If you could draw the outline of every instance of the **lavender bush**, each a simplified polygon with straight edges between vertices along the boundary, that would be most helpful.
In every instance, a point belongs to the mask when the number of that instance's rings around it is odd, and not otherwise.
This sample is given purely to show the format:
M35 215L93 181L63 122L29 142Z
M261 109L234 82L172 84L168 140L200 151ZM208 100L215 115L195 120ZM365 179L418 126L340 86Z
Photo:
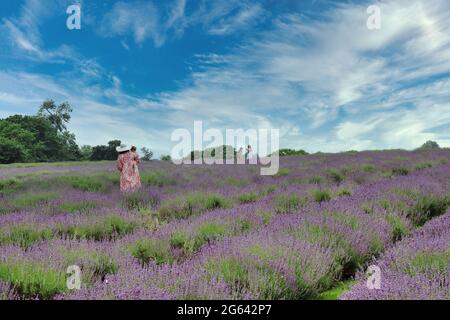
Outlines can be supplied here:
M118 190L118 176L113 162L73 164L6 166L0 167L0 299L316 299L323 293L340 286L343 281L356 278L357 282L341 299L449 299L449 285L450 175L449 150L442 149L429 151L399 151L368 152L282 157L280 172L274 176L260 176L256 165L176 166L163 160L141 164L143 188L134 194L122 195ZM365 284L365 270L373 263L382 269L382 290L368 290ZM81 290L71 290L66 287L67 266L78 265L83 273Z
M377 289L369 289L366 284L364 272L358 275L360 282L354 286L351 290L343 295L342 299L363 300L374 299L378 300L391 299L410 299L418 300L441 299L449 299L450 295L450 210L444 216L434 219L415 232L410 238L402 240L398 245L387 252L380 259L373 262L381 268L381 287Z

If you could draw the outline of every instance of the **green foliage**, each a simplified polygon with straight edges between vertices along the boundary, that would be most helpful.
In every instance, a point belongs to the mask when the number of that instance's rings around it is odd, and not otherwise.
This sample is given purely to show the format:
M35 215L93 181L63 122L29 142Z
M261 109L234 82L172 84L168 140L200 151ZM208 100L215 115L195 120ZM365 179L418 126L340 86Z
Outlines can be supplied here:
M26 162L29 157L25 148L25 147L14 140L5 138L0 136L0 163L7 164L17 162Z
M426 222L435 217L444 214L450 205L450 195L443 195L423 194L414 189L393 188L392 191L403 197L404 199L393 203L385 199L377 200L380 206L389 211L395 211L404 213L409 220L416 226L421 226Z
M11 201L13 206L17 209L32 208L37 206L41 204L47 203L52 200L58 198L59 194L55 192L37 193L32 192L28 192L26 193L20 194L20 195L16 197Z
M141 181L143 184L155 186L162 187L166 185L175 185L177 182L175 178L169 176L167 172L161 171L145 171L141 173Z
M70 176L61 176L56 179L61 182L69 185L73 188L79 190L87 192L93 192L106 191L106 182L101 175L74 175Z
M246 193L242 193L238 195L238 202L242 204L256 202L259 197L259 195L255 192L248 192Z
M427 168L431 168L433 165L432 163L428 162L424 162L417 164L415 168L417 170L422 170Z
M369 173L371 173L375 171L375 167L373 165L369 164L366 164L361 166L362 171Z
M212 275L222 277L226 283L236 285L234 284L238 284L242 286L246 286L248 282L248 270L239 260L231 258L225 258L218 260L211 260L208 264L206 268Z
M136 192L124 194L122 197L122 205L128 210L144 211L150 209L155 208L159 203L159 198L156 197L141 191L136 191Z
M114 259L107 254L102 253L95 250L91 250L82 248L72 248L68 249L64 247L61 247L62 254L64 255L66 265L76 265L80 267L82 271L82 283L90 285L100 278L100 279L108 274L113 274L117 272L119 268L118 264L114 260Z
M143 147L142 146L141 151L143 155L141 158L141 159L145 161L149 161L151 160L153 156L153 152L149 149L145 147Z
M29 116L15 115L4 119L0 119L0 163L29 162L40 162L70 160L74 160L79 159L80 153L77 145L76 145L74 136L67 131L61 132L46 118L35 116Z
M271 185L265 188L262 192L263 195L268 195L274 193L276 191L277 187L276 185Z
M93 153L93 149L92 146L86 145L84 145L80 147L81 158L80 160L86 161L91 159Z
M392 175L395 176L405 176L409 174L409 169L402 167L396 167L392 169Z
M321 184L322 180L322 177L318 176L313 176L315 177L311 177L308 179L308 183L313 184Z
M68 102L65 102L57 106L53 100L47 100L41 105L38 111L37 115L42 118L47 119L58 132L62 132L66 131L66 124L70 121L72 109Z
M278 153L280 157L287 156L293 156L306 155L310 154L305 151L300 149L301 150L290 149L286 148L284 149L280 149L278 152Z
M336 232L323 225L319 225L307 222L302 224L290 231L290 234L298 238L299 239L310 243L319 245L325 248L333 250L336 255L336 270L339 270L352 273L358 268L363 261L363 257L359 256L352 247L349 241L345 237L344 235Z
M91 212L93 210L98 207L98 204L94 202L86 201L82 201L78 202L65 202L60 205L59 208L60 211L66 213L66 212L71 213L82 213L86 214Z
M17 226L12 226L7 230L0 230L0 245L8 244L17 245L22 247L27 248L36 243L41 241L48 240L53 238L53 233L51 229L38 229L30 225L15 225Z
M326 171L328 177L332 182L337 183L341 183L345 178L344 174L339 171L340 170L334 169L328 169L327 172Z
M441 215L445 213L450 203L450 199L447 197L441 197L430 195L421 195L417 200L415 204L412 208L408 209L408 216L413 222L417 226L421 226L428 221L433 218L437 216Z
M76 165L78 166L96 164L110 164L110 161L98 161L94 162L87 160L89 161L80 160L82 161L63 161L55 162L41 163L43 162L37 163L24 163L4 164L0 164L0 168L40 168L44 169L48 167L61 167L61 169L68 166L72 166ZM34 172L22 173L15 176L17 178L22 177L22 178L26 177L33 176L50 173L50 171L45 170L37 171L38 175Z
M232 177L226 177L224 180L226 184L237 187L241 187L245 186L249 184L249 181L245 179L240 179Z
M412 259L410 266L406 272L412 276L419 274L423 274L428 272L432 272L437 275L440 274L447 274L450 266L450 249L442 252L435 251L437 252L418 252Z
M252 229L252 225L253 226L251 221L247 219L243 219L239 218L238 220L237 218L237 224L239 227L239 232L246 232Z
M14 178L9 178L11 179L1 180L0 181L0 196L12 193L23 187L23 183Z
M447 275L450 265L450 249L447 249L441 250L437 250L425 251L421 250L412 255L404 256L392 262L391 267L398 271L413 277L423 275L430 275L437 278L443 275Z
M180 219L184 219L193 216L197 216L207 211L219 208L227 208L231 207L230 201L220 194L214 193L204 193L197 192L169 199L163 203L159 209L160 217L165 220L173 218Z
M287 213L292 213L298 209L301 206L305 204L306 200L298 195L294 194L280 194L276 196L275 201L275 211L280 214Z
M229 285L231 289L236 295L238 299L243 299L242 293L251 288L259 293L257 299L272 300L280 299L283 297L295 298L295 295L287 285L285 280L281 274L268 265L260 264L255 261L248 261L239 259L232 257L227 258L209 260L206 266L206 270L212 277L221 278Z
M264 210L259 209L258 211L257 209L257 214L263 219L263 223L266 225L270 223L272 221L274 214L272 212Z
M319 203L326 202L331 200L331 195L329 191L323 190L314 190L313 192L312 190L312 195L315 201Z
M46 266L45 267L27 262L2 262L0 264L0 279L13 285L19 296L23 296L26 298L51 299L53 296L66 290L66 276L63 270L56 271Z
M59 225L54 232L61 236L66 236L70 238L81 239L90 239L98 241L103 240L115 240L116 238L132 232L137 227L137 223L133 221L129 221L117 215L111 214L113 215L106 216L102 221L90 224L84 224L65 226L67 225Z
M234 158L236 154L236 151L232 146L228 145L222 145L220 146L219 146L208 148L202 151L195 150L190 152L192 153L187 157L192 161L196 159L204 159L208 158L212 159L213 158L225 160Z
M137 227L137 223L133 221L129 221L119 216L113 214L106 217L101 221L95 223L72 225L57 225L52 228L45 228L41 229L28 225L22 225L12 226L7 230L0 230L0 244L12 244L27 248L37 242L53 239L56 236L66 237L78 239L90 239L98 241L103 240L113 240L117 237L122 236L131 232Z
M171 156L169 155L161 155L160 159L163 161L171 161Z
M359 220L356 216L348 214L341 212L335 212L337 211L328 213L331 218L340 223L348 226L353 230L357 230L359 227Z
M348 280L346 281L340 282L337 286L332 289L320 293L318 299L321 300L338 300L345 292L349 291L351 287L356 282L353 280Z
M216 223L204 223L192 234L188 234L182 230L176 231L172 234L170 240L171 247L183 249L184 252L188 254L193 253L197 251L204 245L211 242L216 240L232 232L224 225Z
M171 252L169 242L155 239L142 239L129 246L129 250L132 256L136 258L143 266L147 265L150 261L154 261L157 264L169 263L169 264L174 262L174 258Z
M118 154L115 147L119 147L121 145L121 141L119 140L113 140L108 142L108 145L102 145L94 146L92 149L90 160L94 161L105 160L116 160L118 156Z
M399 216L395 214L391 213L389 213L386 217L386 218L392 229L392 240L394 241L398 241L405 237L405 236L409 235L410 231L407 226L406 222Z
M275 176L288 176L290 173L290 169L288 168L280 168Z
M204 244L217 239L225 234L227 230L225 226L220 224L214 223L206 223L202 225L201 225L199 229L197 230L197 234L196 238L197 242Z
M440 147L438 143L434 141L428 140L430 141L425 142L420 148L417 149L421 150L428 150L439 149Z
M341 189L338 194L340 196L351 196L352 194L352 192L348 189L344 189L346 188L342 189Z
M171 235L170 239L170 243L172 247L177 248L182 248L187 247L186 245L187 241L188 243L189 237L185 232L181 231L176 231Z

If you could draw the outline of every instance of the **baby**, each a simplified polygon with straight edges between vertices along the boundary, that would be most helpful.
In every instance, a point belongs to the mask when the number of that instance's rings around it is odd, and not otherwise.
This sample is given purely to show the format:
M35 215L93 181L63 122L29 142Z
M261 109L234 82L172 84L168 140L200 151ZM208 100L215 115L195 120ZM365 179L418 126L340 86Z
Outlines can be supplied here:
M140 164L140 160L139 156L136 151L137 151L137 148L134 146L132 146L130 150L131 152L131 157L134 162L133 168L134 166L135 171L138 170L137 165L139 162Z

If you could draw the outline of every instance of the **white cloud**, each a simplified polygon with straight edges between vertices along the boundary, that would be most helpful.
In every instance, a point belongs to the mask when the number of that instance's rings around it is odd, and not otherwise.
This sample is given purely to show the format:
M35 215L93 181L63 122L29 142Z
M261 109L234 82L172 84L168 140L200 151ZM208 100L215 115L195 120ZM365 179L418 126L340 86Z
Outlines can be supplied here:
M208 33L212 35L225 35L236 32L238 30L242 30L257 23L261 17L264 13L264 10L260 4L256 3L251 5L247 4L244 4L239 8L235 14L225 14L222 16L219 15L217 21L208 22Z
M103 17L99 31L101 35L108 37L115 36L123 36L130 33L133 35L134 39L137 44L142 44L148 39L152 39L156 47L160 47L164 42L163 34L161 34L158 8L150 2L142 2L119 2L115 3L111 10Z
M174 0L162 3L157 6L155 2L148 1L116 2L111 9L101 20L99 34L105 37L132 35L136 43L141 45L149 39L153 40L154 47L160 47L173 35L177 37L182 35L187 28L199 25L203 25L207 33L213 35L226 35L244 30L256 24L263 19L266 13L261 4L254 2L231 0L224 0L204 1L193 3L194 8L187 12L187 0Z
M186 0L176 0L174 3L173 7L170 9L170 13L164 27L166 31L171 29L175 29L175 33L180 34L182 33L186 25L185 16Z

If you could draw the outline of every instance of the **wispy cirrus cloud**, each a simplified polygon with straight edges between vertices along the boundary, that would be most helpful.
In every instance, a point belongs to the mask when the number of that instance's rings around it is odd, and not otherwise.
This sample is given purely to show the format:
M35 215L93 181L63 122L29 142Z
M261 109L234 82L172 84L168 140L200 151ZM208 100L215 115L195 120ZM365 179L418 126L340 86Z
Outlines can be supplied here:
M257 2L231 0L227 1L220 0L218 1L202 1L198 9L188 18L191 24L202 24L208 33L212 35L226 35L231 34L237 31L242 31L252 27L264 19L267 13L261 4Z
M64 45L51 49L47 49L42 38L41 29L43 23L48 19L58 14L65 14L65 10L57 10L65 7L71 3L69 0L49 0L45 2L37 0L25 0L21 6L19 14L15 17L3 18L0 24L0 38L5 43L5 47L8 47L22 57L37 61L46 62L63 62L66 58L71 59L74 55L74 51L70 46ZM83 3L82 0L78 3Z
M123 36L131 33L136 43L141 44L147 40L152 39L156 47L161 46L164 42L164 36L161 25L158 8L153 3L149 2L140 1L138 2L119 2L115 3L110 11L106 13L101 22L99 32L102 35L106 37L119 36Z
M30 61L36 63L48 63L65 65L73 71L65 71L93 79L97 79L105 76L111 78L111 75L93 58L85 58L74 46L63 44L50 49L46 44L41 33L42 25L48 19L56 15L64 15L66 6L73 3L69 0L49 0L44 2L37 0L26 0L21 6L19 14L15 17L3 18L0 24L0 37L4 44L3 50L9 50L9 57L22 61ZM84 1L79 1L81 6Z
M161 7L150 1L116 2L108 12L101 19L99 34L106 37L120 36L124 37L131 34L136 44L141 45L148 40L152 40L155 47L160 47L172 36L181 36L187 28L201 24L209 35L226 35L252 27L264 18L266 12L260 3L251 1L222 0L193 2L188 11L188 1L184 0L167 1Z

